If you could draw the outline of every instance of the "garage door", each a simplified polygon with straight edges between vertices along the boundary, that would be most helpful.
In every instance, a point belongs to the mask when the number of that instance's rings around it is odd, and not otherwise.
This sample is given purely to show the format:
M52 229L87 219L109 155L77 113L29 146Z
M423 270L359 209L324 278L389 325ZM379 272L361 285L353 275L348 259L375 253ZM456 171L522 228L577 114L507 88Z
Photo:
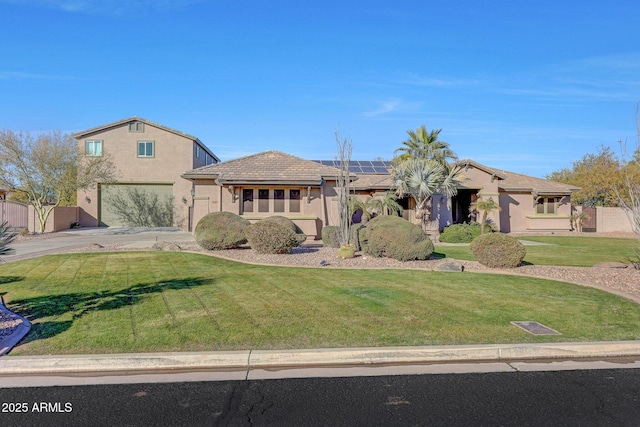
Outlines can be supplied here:
M129 227L169 227L173 225L173 186L169 184L102 184L100 188L100 224L104 226Z

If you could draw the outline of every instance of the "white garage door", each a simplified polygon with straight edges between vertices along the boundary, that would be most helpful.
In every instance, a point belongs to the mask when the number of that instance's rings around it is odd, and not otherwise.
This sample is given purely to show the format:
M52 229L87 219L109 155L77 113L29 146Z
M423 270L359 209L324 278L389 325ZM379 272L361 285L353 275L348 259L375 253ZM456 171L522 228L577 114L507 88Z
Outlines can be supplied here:
M169 184L102 184L100 188L100 225L122 227L173 227L173 186Z

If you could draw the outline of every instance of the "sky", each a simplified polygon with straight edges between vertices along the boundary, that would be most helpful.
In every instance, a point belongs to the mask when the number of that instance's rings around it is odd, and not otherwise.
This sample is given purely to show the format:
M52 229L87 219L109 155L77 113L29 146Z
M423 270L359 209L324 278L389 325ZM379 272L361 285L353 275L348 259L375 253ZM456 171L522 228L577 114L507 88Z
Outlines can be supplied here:
M469 158L495 168L542 177L608 145L619 153L621 140L634 147L637 140L635 108L640 98L640 5L637 0L489 1L268 0L0 0L0 129L36 132L55 130L73 133L136 115L197 137L224 161L271 149L310 159L333 159L337 155L335 132L352 141L354 160L392 159L394 151L407 139L406 131L425 125L429 129L442 129L439 139L448 142L459 158Z

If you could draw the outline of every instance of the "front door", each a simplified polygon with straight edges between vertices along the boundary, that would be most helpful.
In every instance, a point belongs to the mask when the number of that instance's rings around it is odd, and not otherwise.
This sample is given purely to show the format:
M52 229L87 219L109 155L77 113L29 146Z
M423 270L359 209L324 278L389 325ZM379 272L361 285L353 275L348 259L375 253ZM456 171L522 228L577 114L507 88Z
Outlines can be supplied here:
M452 198L452 222L455 224L466 222L471 222L476 221L475 215L471 214L470 210L471 204L477 200L477 190L473 189L459 189L457 195Z

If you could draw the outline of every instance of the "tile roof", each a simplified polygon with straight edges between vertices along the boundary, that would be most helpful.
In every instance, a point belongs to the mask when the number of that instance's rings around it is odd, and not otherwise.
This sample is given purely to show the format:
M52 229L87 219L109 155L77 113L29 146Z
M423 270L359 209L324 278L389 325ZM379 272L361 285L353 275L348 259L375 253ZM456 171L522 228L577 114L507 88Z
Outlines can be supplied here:
M236 159L187 171L182 176L189 179L208 178L214 178L221 184L246 184L250 183L269 184L288 184L321 185L324 179L335 179L341 173L339 169L321 164L277 151L270 150ZM351 174L352 180L356 178L355 174Z
M459 164L467 164L476 168L484 171L495 176L499 179L498 187L504 191L534 191L540 194L570 194L580 189L579 187L517 173L506 171L488 167L472 160L465 159L457 162Z

